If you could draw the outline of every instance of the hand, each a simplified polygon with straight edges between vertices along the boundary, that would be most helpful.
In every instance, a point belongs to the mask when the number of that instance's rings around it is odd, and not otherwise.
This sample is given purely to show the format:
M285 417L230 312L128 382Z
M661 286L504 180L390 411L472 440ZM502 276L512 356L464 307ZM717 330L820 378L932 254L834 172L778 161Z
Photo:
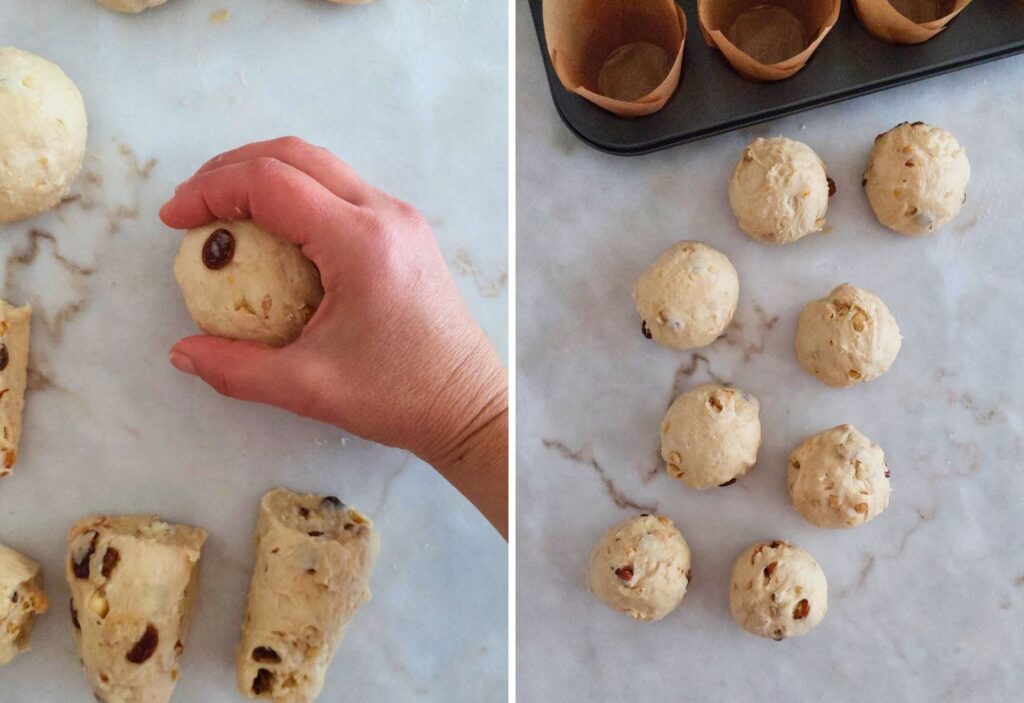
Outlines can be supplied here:
M282 348L200 335L183 339L172 348L169 361L181 371L197 375L225 396L273 405L344 428L361 437L410 450L437 468L489 518L504 536L507 530L507 377L502 363L460 298L428 224L418 210L370 186L331 153L292 137L248 145L217 156L181 185L159 214L168 227L187 230L215 220L252 219L269 231L299 245L319 269L326 296L296 342Z

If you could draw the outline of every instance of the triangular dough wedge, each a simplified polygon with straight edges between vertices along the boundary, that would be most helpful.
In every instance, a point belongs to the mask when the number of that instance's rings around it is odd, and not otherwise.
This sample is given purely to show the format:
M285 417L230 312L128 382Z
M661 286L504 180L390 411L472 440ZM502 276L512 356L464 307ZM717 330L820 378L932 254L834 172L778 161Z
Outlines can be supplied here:
M265 495L261 501L256 534L256 558L237 662L238 690L247 697L291 703L310 703L320 694L328 668L349 622L358 608L370 598L369 581L379 547L379 535L368 518L333 496L301 495L280 488Z
M166 703L171 697L180 674L179 662L184 646L196 593L200 552L207 535L202 529L162 522L156 515L87 518L70 530L66 577L72 593L72 621L84 671L97 700L107 703Z
M48 601L43 591L43 579L41 569L37 563L8 547L0 545L0 666L7 663L29 648L29 639L35 616L46 612L48 605Z
M19 443L22 432L22 419L27 378L31 306L15 307L4 301L0 301L0 479L10 474L17 460Z

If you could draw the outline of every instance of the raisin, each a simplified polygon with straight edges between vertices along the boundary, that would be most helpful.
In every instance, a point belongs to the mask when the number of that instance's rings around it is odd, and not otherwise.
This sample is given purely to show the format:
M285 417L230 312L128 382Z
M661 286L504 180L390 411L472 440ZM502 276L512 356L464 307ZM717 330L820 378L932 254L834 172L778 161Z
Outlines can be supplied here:
M651 515L648 513L643 513L639 516L642 517L648 517Z
M633 577L634 574L633 567L629 565L623 566L616 569L615 573L617 577L624 581L630 581Z
M826 177L828 188L828 196L831 197L835 195L836 191L836 185L834 180L830 177Z
M308 509L300 506L298 509L298 512L301 518L306 519L309 517L310 513Z
M93 532L89 546L86 552L78 560L72 553L72 570L77 579L89 579L90 561L95 549L98 534Z
M260 668L252 684L252 694L259 695L267 692L272 689L274 676L270 670L264 668Z
M887 479L891 477L891 472L889 466L886 464L884 475Z
M312 537L318 537L323 535L324 533L321 531L314 531L316 530L308 532L308 535Z
M8 366L9 362L9 353L5 343L0 342L0 371L3 371Z
M911 122L911 126L921 126L925 124L924 122L920 121L916 121L912 123Z
M867 184L868 180L866 177L862 179L862 187L865 187Z
M328 506L331 506L335 508L340 509L345 507L345 503L335 496L327 496L322 499L320 505L322 509Z
M648 339L652 339L653 335L648 328L644 319L642 322L641 330L644 337Z
M105 578L109 578L114 569L118 564L120 560L120 556L118 550L112 547L108 547L104 554L101 573Z
M269 647L259 646L254 649L251 655L253 660L262 663L281 663L281 658L275 650Z
M763 569L763 572L766 585L777 566L777 562L772 562Z
M16 604L18 602L19 598L19 594L16 590L12 595L11 598L11 602Z
M202 250L202 262L208 269L217 270L225 267L232 260L235 249L235 240L230 231L220 228L210 234L205 243Z
M75 610L73 599L69 603L72 622L76 630L81 630L81 628L76 609Z
M156 650L159 643L159 633L156 627L151 624L147 624L146 630L140 638L126 655L126 659L130 662L136 664L141 664L149 660Z
M783 631L781 629L773 631L772 638L775 641L782 641L785 637Z
M736 483L737 479L738 478L734 478L724 483L719 485L719 487L725 487L730 486Z
M779 548L782 544L782 542L777 540L775 540L770 543L770 547L774 549L775 549Z
M793 616L794 620L801 620L807 617L809 610L809 603L807 599L803 599L798 602L793 611Z

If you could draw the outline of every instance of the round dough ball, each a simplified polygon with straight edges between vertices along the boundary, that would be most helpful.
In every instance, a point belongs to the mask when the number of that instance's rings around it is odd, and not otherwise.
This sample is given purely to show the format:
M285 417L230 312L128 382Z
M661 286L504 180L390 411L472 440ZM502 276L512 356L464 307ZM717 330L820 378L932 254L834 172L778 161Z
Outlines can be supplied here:
M667 473L694 489L701 490L730 484L748 472L755 462L761 439L758 400L738 389L715 384L704 384L687 391L674 400L661 423L661 453L667 465Z
M709 345L723 333L735 314L739 292L738 274L726 255L703 243L683 240L661 255L647 271L640 276L636 282L633 295L637 310L642 319L642 330L644 335L663 345L680 349L690 349Z
M98 0L98 2L109 9L120 12L127 13L138 13L144 10L164 4L168 0Z
M782 137L768 139L758 138L746 148L731 177L729 191L730 204L741 229L753 239L776 244L793 243L808 234L824 229L829 197L834 191L834 183L826 176L825 165L812 149L803 143Z
M881 448L852 426L844 424L822 432L807 439L790 454L788 478L789 493L794 506L803 517L814 525L825 528L846 528L866 523L886 509L891 491L888 468Z
M734 620L745 630L753 634L778 641L807 633L822 621L827 611L827 586L824 573L808 552L786 542L777 540L772 542L754 544L741 553L733 567L730 589L730 607Z
M890 368L901 348L901 335L896 321L884 303L874 294L850 284L842 284L833 289L827 297L808 303L803 309L799 319L796 340L796 354L802 367L828 385L835 387L846 387L875 379Z
M620 523L609 529L596 544L591 554L587 575L587 588L603 603L638 620L651 621L659 620L672 611L682 600L690 579L691 554L688 544L669 518L644 514Z
M954 217L960 210L966 199L966 191L970 175L970 165L964 150L949 132L920 122L900 124L876 139L863 182L869 202L879 222L888 228L907 235L921 235L934 232Z
M324 293L317 267L305 257L298 246L268 232L249 220L230 222L217 222L186 232L174 264L174 272L190 314L203 333L231 339L248 340L282 347L297 338L323 298Z
M44 212L56 206L69 191L82 166L87 138L87 117L82 97L76 86L58 66L31 53L10 47L0 47L0 223L12 222Z

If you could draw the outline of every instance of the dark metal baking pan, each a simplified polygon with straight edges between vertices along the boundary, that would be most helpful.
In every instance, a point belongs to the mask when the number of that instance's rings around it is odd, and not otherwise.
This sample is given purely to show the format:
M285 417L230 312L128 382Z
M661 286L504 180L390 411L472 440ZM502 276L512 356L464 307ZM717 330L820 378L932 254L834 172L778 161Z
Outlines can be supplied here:
M806 66L792 78L774 83L756 83L741 78L717 51L703 42L696 11L696 0L679 0L689 20L680 88L659 113L634 120L616 117L563 88L552 68L543 33L542 0L529 0L554 104L563 121L584 142L600 150L619 155L642 154L732 130L1015 54L1024 51L1024 3L1019 0L975 0L936 37L919 45L890 45L871 36L861 25L850 2L844 1L838 21Z

